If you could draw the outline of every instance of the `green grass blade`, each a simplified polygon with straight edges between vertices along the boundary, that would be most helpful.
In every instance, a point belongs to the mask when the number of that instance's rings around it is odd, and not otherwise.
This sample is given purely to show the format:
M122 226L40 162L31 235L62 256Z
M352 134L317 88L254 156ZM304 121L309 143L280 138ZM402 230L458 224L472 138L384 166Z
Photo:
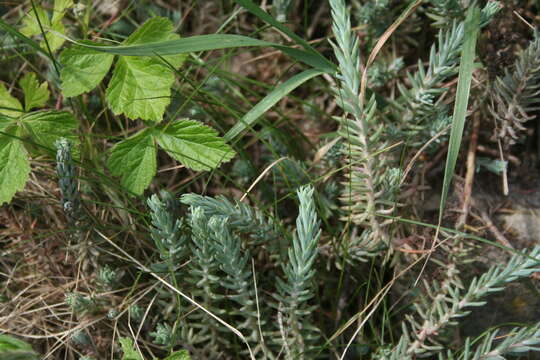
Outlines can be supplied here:
M335 69L335 65L331 61L327 59L314 48L305 40L293 32L287 27L278 21L273 17L263 10L251 0L233 0L238 4L262 20L285 34L292 39L296 43L301 46L314 56L318 57L318 61L325 65L323 68L327 67L331 69Z
M218 34L208 34L206 35L201 35L172 40L142 44L132 45L120 45L116 46L102 45L91 45L84 43L74 42L81 46L112 54L126 56L137 56L170 55L211 50L241 47L250 47L269 46L274 45L270 42L256 39L240 35Z
M472 75L474 68L475 48L480 25L480 10L474 5L469 12L465 24L465 37L464 44L462 49L458 80L457 89L452 122L452 126L446 163L441 197L439 209L439 224L441 222L457 160L461 143L469 98Z
M41 53L51 60L54 60L49 53L42 48L40 46L37 42L19 32L17 29L0 19L0 29L4 30L9 34L18 39L32 48Z
M269 14L262 9L251 0L233 0L238 4L256 16L260 19L284 33L299 45L300 45L306 49L315 50L308 42L297 35L284 25L278 21Z
M302 72L292 77L283 83L277 86L248 112L243 117L237 124L226 133L224 137L227 141L231 141L247 128L253 126L260 117L263 114L280 100L300 85L312 78L325 73L321 70L311 69Z
M245 47L273 47L280 50L294 58L315 68L322 69L326 72L333 72L333 64L329 64L325 58L322 59L314 53L277 44L240 35L226 34L208 34L145 44L109 46L105 45L92 45L75 41L77 45L112 54L127 56L146 56L161 55L161 56L212 50Z
M273 47L278 49L295 59L308 65L325 73L333 74L336 69L335 64L330 62L320 54L291 47L275 44L274 43Z

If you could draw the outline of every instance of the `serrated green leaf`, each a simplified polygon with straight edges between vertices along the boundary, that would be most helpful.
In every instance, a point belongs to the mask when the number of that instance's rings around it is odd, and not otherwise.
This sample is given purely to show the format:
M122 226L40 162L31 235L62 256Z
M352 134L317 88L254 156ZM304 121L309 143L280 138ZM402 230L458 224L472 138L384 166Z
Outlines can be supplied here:
M27 152L22 142L20 141L17 127L13 126L0 133L0 206L4 203L9 203L12 199L16 192L22 190L27 182L30 171L30 165L28 159Z
M122 348L123 354L122 360L144 360L142 356L138 353L134 347L132 339L128 338L119 338L119 342L120 342Z
M77 45L63 50L60 56L60 62L63 66L60 72L62 92L67 97L73 97L92 90L101 82L111 67L115 55L108 54Z
M163 359L164 360L191 360L191 357L188 351L186 350L181 350L175 352Z
M50 152L55 152L55 141L64 136L74 144L78 144L79 140L76 131L78 126L78 122L71 113L64 111L39 111L24 115L21 119L22 124L31 137L33 142L40 145L40 150L47 150ZM76 151L74 151L74 157L76 157Z
M125 188L134 193L140 195L147 188L155 174L157 167L157 163L156 159L157 153L155 142L150 130L146 129L131 137L116 144L113 148L110 156L108 160L107 165L113 175L121 177L121 183Z
M49 98L50 94L48 88L47 82L43 82L40 86L35 73L27 73L19 82L24 94L24 110L28 112L35 107L42 107L46 103Z
M148 120L157 122L161 121L166 108L170 102L170 88L174 80L174 76L166 66L152 58L122 57L118 61L115 68L113 76L107 88L106 97L110 108L115 115L123 114L132 119L140 118L144 120Z
M194 170L210 170L218 167L221 163L229 161L235 154L234 150L226 144L223 138L218 136L217 131L200 123L200 122L186 119L177 121L162 127L160 132L156 134L158 144L172 157L186 166Z
M44 30L49 27L51 23L49 18L46 12L43 8L39 6L35 6L35 8L31 8L24 18L22 22L23 26L20 30L21 33L26 36L32 36L42 34L42 30L40 29L40 23ZM36 17L36 13L39 18L39 23Z
M53 52L60 48L65 42L65 38L58 35L52 32L48 31L45 35L47 41L52 52ZM51 28L53 31L61 34L65 34L65 28L63 24L60 20L58 20L52 23ZM47 47L43 42L42 47Z
M0 82L0 114L12 117L19 117L22 113L22 106L20 102L8 92L5 86ZM14 108L16 110L10 110ZM19 109L21 111L15 111Z
M110 107L114 114L124 114L130 118L138 118L158 122L162 120L166 107L170 104L171 88L175 79L173 70L160 57L121 57L116 64L113 76L108 86L106 97ZM151 43L179 38L177 34L172 34L172 24L168 19L157 17L146 22L123 43L129 45ZM185 55L173 55L163 57L173 68L179 67L185 59Z
M166 18L162 17L156 17L147 21L138 29L127 38L123 43L123 45L129 45L150 43L162 41L168 39L169 35L173 29L171 21Z

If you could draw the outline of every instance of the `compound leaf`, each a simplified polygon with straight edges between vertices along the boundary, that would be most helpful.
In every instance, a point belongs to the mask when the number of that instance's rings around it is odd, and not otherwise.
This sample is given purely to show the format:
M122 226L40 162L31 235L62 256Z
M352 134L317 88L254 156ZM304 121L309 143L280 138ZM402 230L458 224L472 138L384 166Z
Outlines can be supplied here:
M140 118L144 120L149 120L157 122L161 121L165 110L170 102L170 87L174 80L173 74L162 64L151 58L122 57L118 61L115 68L114 74L108 86L106 95L109 106L115 115L124 114L128 117L133 119Z
M171 88L175 79L173 68L179 67L185 59L185 55L170 55L162 58L157 57L120 57L117 63L111 80L108 86L106 95L109 106L115 115L124 114L130 118L139 118L157 122L161 121L166 108L170 104ZM180 36L170 33L173 29L172 24L168 19L157 17L146 22L123 43L129 45L150 43L176 39Z
M32 138L32 141L49 151L55 152L55 141L62 137L66 138L74 144L78 144L79 142L76 132L78 125L77 121L71 113L64 111L38 111L23 115L21 120L24 127Z
M58 49L62 46L66 39L52 32L47 32L45 35L46 38L50 48L52 52L56 51ZM65 28L63 24L59 19L58 21L56 21L51 24L51 28L54 32L62 34L65 34ZM42 44L43 47L46 44Z
M50 94L48 88L47 82L39 83L35 73L27 73L19 82L24 94L24 110L28 112L35 107L42 107L46 103L49 98Z
M65 28L62 22L66 10L73 5L73 0L55 0L53 12L51 20L45 10L39 6L31 7L23 21L23 26L20 31L24 36L32 36L42 34L44 35L50 49L53 52L62 46L66 39L54 33L65 34ZM46 48L45 42L42 42L41 47Z
M160 132L156 135L158 143L169 155L186 166L194 170L210 170L219 166L220 163L229 161L235 154L234 150L230 146L225 143L224 139L218 136L217 131L198 122L193 120L186 119L173 122L162 127Z
M17 191L19 191L23 189L28 179L30 171L30 166L26 149L23 144L19 139L20 135L17 126L13 126L5 129L0 135L0 206L5 202L9 203Z
M163 17L157 17L151 19L147 21L138 29L127 38L123 43L124 45L128 45L149 43L161 41L166 39L172 30L172 23L167 19Z
M40 23L44 30L50 26L50 20L46 12L43 8L39 6L35 6L35 8L31 8L24 18L22 22L23 26L20 30L21 33L26 36L32 36L37 35L43 33L39 25ZM39 22L38 21L38 16L39 18Z
M147 188L156 172L157 166L156 162L157 151L151 131L146 129L131 137L118 143L113 147L111 155L108 160L107 165L113 175L121 177L121 184L130 191L139 195Z
M63 50L60 56L60 62L63 66L60 73L62 91L65 97L70 97L77 96L81 94L92 90L101 82L111 67L114 55L101 52L81 46L76 45ZM90 41L86 43L92 44Z

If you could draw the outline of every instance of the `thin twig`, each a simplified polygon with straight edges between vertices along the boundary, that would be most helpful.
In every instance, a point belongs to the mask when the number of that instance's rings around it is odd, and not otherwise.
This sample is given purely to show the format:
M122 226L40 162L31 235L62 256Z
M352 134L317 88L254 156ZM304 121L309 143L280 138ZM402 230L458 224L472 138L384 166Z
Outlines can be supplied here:
M480 216L474 216L481 219L485 224L487 228L492 234L500 244L507 248L511 249L515 249L512 245L508 240L498 229L491 220L489 216L485 210L480 210Z
M415 11L417 7L421 5L422 0L417 0L416 2L411 4L400 16L397 20L392 23L388 28L381 36L375 45L369 56L363 71L361 80L360 91L359 99L361 104L364 104L366 90L368 78L368 69L373 62L374 62L376 57L386 42L399 26Z
M413 166L416 161L431 144L441 136L445 134L451 127L451 125L448 125L434 136L420 148L410 161L405 170L401 180L400 185L402 185L407 177L408 174L411 170Z
M482 153L496 157L499 156L499 152L497 150L489 148L483 145L479 144L478 146L477 144L477 151ZM510 154L506 154L506 157L509 162L516 166L520 166L521 164L521 160L515 156Z
M288 157L281 157L273 162L266 168L264 170L251 185L246 191L241 198L240 201L243 201L249 193L266 174L269 171L276 165L287 158Z

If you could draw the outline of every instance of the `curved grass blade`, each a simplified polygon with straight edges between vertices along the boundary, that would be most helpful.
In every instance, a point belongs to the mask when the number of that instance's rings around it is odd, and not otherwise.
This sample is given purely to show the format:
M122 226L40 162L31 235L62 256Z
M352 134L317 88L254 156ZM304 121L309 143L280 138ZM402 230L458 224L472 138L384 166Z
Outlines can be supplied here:
M324 71L315 69L311 69L302 72L292 77L283 83L277 86L248 112L244 115L242 119L227 132L224 137L226 141L230 141L237 137L239 134L247 128L253 126L260 117L263 114L285 96L293 90L310 79L324 73Z
M325 64L329 69L335 70L335 65L321 54L314 48L305 40L293 32L288 28L262 9L251 0L233 0L238 4L262 20L285 34L311 54L319 58L320 62Z
M312 67L329 72L333 72L333 64L315 53L278 44L252 38L246 36L229 34L208 34L145 44L109 46L110 45L91 45L80 42L74 41L77 45L111 54L127 56L146 56L161 55L161 56L212 50L242 47L273 47L282 51L292 57Z

